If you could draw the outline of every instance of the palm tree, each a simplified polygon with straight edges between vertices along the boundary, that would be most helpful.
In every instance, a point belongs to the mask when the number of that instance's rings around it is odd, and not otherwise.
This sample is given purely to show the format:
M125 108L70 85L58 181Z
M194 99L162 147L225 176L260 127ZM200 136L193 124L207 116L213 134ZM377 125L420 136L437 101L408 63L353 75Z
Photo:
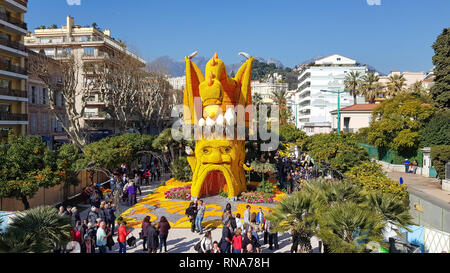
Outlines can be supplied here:
M0 252L29 253L41 253L50 252L56 247L65 246L71 239L70 231L71 229L71 218L65 215L59 215L55 208L47 206L43 206L34 208L18 214L14 217L12 222L8 227L7 232L0 235Z
M357 95L359 95L360 91L359 92L360 82L360 77L361 75L359 71L351 71L350 73L346 75L344 83L346 89L350 89L352 91L349 93L353 96L354 100L354 104L357 104Z
M279 107L280 124L286 124L287 121L290 117L291 113L287 107L287 105L286 107L287 102L286 98L287 92L286 90L275 90L277 91L272 91L272 98Z
M379 76L373 72L369 72L369 73L362 76L361 78L362 82L361 83L361 87L360 91L362 95L364 95L366 101L370 103L375 103L375 99L378 97L381 92L382 86L378 81L379 81Z
M318 221L320 228L317 235L321 238L331 251L335 253L342 253L365 252L367 243L371 241L380 242L383 238L382 233L385 226L380 215L376 213L372 210L363 208L358 204L350 201L348 202L337 203L333 206L324 208Z
M400 235L399 227L410 231L408 226L413 224L411 215L409 213L409 208L400 200L394 196L390 194L379 192L374 192L366 195L368 207L372 208L383 217L385 224L389 224L396 233Z
M299 244L301 252L311 252L311 242L310 242L316 223L314 216L315 209L313 196L303 191L299 191L294 193L286 198L282 199L273 210L272 213L266 216L275 227L274 230L282 232L292 229L300 239L300 243Z
M402 76L404 75L397 74L396 74L389 76L389 83L387 84L386 95L392 97L398 94L403 91L404 91L406 79Z

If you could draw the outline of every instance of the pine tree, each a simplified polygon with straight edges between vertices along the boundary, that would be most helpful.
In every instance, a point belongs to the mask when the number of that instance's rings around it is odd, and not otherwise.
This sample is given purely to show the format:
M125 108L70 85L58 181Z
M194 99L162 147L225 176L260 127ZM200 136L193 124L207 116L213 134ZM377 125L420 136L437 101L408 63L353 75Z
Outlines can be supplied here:
M435 85L431 89L431 94L433 98L434 105L439 108L450 108L450 28L445 28L440 36L439 35L432 47L434 49L435 53L432 60L435 67L434 71L435 77Z

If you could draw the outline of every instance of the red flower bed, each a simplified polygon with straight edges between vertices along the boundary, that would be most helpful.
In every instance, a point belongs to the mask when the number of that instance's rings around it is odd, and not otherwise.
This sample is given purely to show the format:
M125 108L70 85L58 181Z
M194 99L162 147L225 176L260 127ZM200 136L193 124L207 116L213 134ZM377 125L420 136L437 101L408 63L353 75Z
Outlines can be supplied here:
M165 197L168 199L172 199L191 200L191 185L187 185L189 186L173 188L165 192Z
M238 199L240 201L250 203L275 203L276 201L273 197L275 196L273 195L262 192L253 191L251 192L242 192Z

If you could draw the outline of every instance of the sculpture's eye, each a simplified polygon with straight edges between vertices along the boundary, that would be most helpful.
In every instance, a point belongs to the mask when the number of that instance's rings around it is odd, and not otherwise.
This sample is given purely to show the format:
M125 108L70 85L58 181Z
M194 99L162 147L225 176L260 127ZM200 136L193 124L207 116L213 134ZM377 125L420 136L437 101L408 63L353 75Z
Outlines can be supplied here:
M231 152L231 148L229 147L225 147L224 151L226 152L224 153L230 153Z
M202 151L204 154L208 154L210 151L210 149L208 148L203 148Z

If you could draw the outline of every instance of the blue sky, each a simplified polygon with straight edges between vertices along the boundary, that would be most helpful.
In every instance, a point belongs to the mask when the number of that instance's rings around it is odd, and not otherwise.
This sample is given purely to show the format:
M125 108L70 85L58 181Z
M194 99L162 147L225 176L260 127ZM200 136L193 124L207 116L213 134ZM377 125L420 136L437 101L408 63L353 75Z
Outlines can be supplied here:
M279 59L284 65L291 67L314 56L338 53L373 66L382 72L386 73L392 70L411 71L427 71L432 68L432 57L434 53L431 46L444 27L450 27L450 0L283 0L273 1L260 0L196 1L175 0L167 1L143 0L29 0L28 9L25 19L30 30L41 25L65 25L66 14L75 17L75 24L88 25L95 21L101 29L110 28L113 37L123 39L145 59L150 60L167 55L179 60L197 49L200 55L210 57L218 50L219 57L227 63L237 63L242 59L236 54L242 50L256 56ZM81 5L68 5L79 1ZM372 1L376 5L368 5Z

